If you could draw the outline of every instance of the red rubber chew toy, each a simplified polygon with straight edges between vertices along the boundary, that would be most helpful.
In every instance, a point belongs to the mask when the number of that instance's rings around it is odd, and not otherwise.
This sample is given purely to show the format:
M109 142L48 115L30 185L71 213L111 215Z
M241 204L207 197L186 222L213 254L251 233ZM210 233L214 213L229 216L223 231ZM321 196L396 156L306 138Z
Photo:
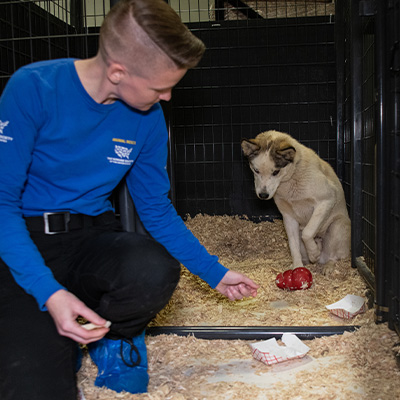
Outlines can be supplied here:
M276 283L278 287L282 289L293 290L304 290L310 288L312 285L312 274L308 269L303 267L299 267L292 270L288 270L283 273L278 274L276 278Z

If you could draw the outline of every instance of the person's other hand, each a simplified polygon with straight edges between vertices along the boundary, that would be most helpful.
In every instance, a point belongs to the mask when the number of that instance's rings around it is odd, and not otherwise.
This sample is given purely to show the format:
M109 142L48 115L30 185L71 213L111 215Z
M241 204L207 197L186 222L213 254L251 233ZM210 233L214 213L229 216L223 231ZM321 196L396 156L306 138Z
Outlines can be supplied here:
M218 285L216 286L216 290L227 297L232 301L241 299L245 297L256 297L259 286L253 281L249 278L242 274L234 271L229 270L225 275Z
M69 337L79 343L85 344L93 342L98 340L105 336L108 332L110 328L98 328L91 330L84 329L76 320L79 315L94 324L101 326L105 324L106 320L101 317L89 308L73 294L65 290L59 290L52 295L46 302L46 306L55 323L58 333L63 336Z

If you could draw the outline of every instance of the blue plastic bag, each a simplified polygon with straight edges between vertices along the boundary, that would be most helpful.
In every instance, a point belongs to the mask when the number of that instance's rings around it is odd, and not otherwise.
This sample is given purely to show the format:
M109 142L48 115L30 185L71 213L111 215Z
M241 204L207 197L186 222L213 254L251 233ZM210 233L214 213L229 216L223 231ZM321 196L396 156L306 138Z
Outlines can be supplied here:
M90 356L98 368L98 374L95 381L95 385L99 387L106 387L117 392L126 391L132 393L146 393L149 380L148 372L147 351L144 338L145 332L142 334L131 339L113 340L105 338L88 346Z

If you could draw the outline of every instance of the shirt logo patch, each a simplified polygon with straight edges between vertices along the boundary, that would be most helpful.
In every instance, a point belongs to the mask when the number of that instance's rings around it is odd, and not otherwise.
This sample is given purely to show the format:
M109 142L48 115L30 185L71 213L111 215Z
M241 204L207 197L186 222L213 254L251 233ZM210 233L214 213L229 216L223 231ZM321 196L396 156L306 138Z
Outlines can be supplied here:
M109 157L107 158L110 163L122 165L129 166L133 163L133 160L129 159L130 155L132 151L132 148L128 148L123 146L117 145L115 145L114 150L115 154L120 158L113 157Z
M129 149L125 147L116 145L114 150L117 155L121 158L124 158L129 159L130 154L133 148Z
M3 135L4 129L8 126L9 122L10 121L6 121L4 122L0 120L0 142L2 142L6 143L13 140L13 138L8 136Z

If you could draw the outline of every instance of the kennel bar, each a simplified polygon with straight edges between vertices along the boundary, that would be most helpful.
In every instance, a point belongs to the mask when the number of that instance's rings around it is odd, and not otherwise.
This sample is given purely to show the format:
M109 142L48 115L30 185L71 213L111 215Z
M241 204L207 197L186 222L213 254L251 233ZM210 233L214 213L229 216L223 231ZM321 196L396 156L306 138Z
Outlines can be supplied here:
M400 116L399 112L400 108L400 0L394 0L387 12L387 35L386 39L387 45L387 52L386 59L388 70L390 71L386 88L386 98L387 110L386 131L388 134L388 144L390 164L389 169L388 185L389 193L391 193L389 206L390 212L389 220L390 224L387 230L389 233L387 252L387 262L390 266L390 271L387 272L392 286L389 297L389 327L396 330L400 336Z
M358 13L359 9L359 0L350 0L351 23L350 28L350 50L351 86L351 119L352 123L351 128L352 147L351 148L351 168L352 172L351 177L351 201L350 216L352 224L352 230L351 234L352 240L351 246L353 265L356 259L362 255L362 244L360 240L362 236L362 189L361 185L362 179L362 145L361 141L362 137L362 76L360 72L362 69L362 48L361 21Z
M377 202L376 195L376 174L377 166L376 143L378 135L377 129L376 111L379 107L376 94L376 73L375 69L376 59L376 31L377 29L375 16L366 15L362 15L361 21L362 29L362 110L361 143L362 147L361 156L362 179L361 183L362 197L362 230L363 234L361 242L365 261L372 273L375 273L376 259L377 255L376 248L376 237L377 223L376 206Z
M345 177L345 157L344 134L344 96L342 96L342 91L345 84L345 80L346 76L345 71L345 25L344 21L345 15L345 11L344 7L340 6L335 8L335 16L336 20L335 27L335 37L336 59L337 72L336 77L336 118L337 140L337 166L336 173L343 186L343 184Z
M318 327L296 327L292 326L276 327L245 327L241 326L221 327L200 327L194 326L174 327L151 327L146 329L146 334L152 336L164 334L174 334L180 336L185 336L192 335L199 339L218 340L216 339L227 340L266 340L272 338L281 339L283 333L295 334L301 340L309 340L325 336L340 335L346 332L354 332L360 327L356 326L340 326Z
M337 172L341 173L341 181L349 211L351 208L351 131L351 92L350 87L351 79L350 56L350 31L351 21L350 3L343 0L337 0L336 5L337 13L341 14L341 18L336 20L335 29L335 39L336 47L342 49L342 52L337 54L342 57L337 60L338 75L337 88L337 107L340 111L342 119L338 119L338 147L339 157L341 157L342 169Z
M376 89L377 102L376 109L376 125L375 129L376 135L376 182L377 180L375 209L376 217L376 233L384 232L388 224L389 198L386 193L389 188L387 184L388 174L388 166L389 160L387 156L387 149L386 120L385 113L387 108L386 97L386 36L385 32L386 16L385 3L378 1L376 4L376 13L375 48L376 56L375 67ZM386 272L388 268L386 257L386 235L376 234L375 239L375 261L377 266L379 266L379 271L375 274L376 278L376 317L378 321L382 320L386 320L388 311L389 299L388 300L389 291L385 290L388 285L387 276Z

